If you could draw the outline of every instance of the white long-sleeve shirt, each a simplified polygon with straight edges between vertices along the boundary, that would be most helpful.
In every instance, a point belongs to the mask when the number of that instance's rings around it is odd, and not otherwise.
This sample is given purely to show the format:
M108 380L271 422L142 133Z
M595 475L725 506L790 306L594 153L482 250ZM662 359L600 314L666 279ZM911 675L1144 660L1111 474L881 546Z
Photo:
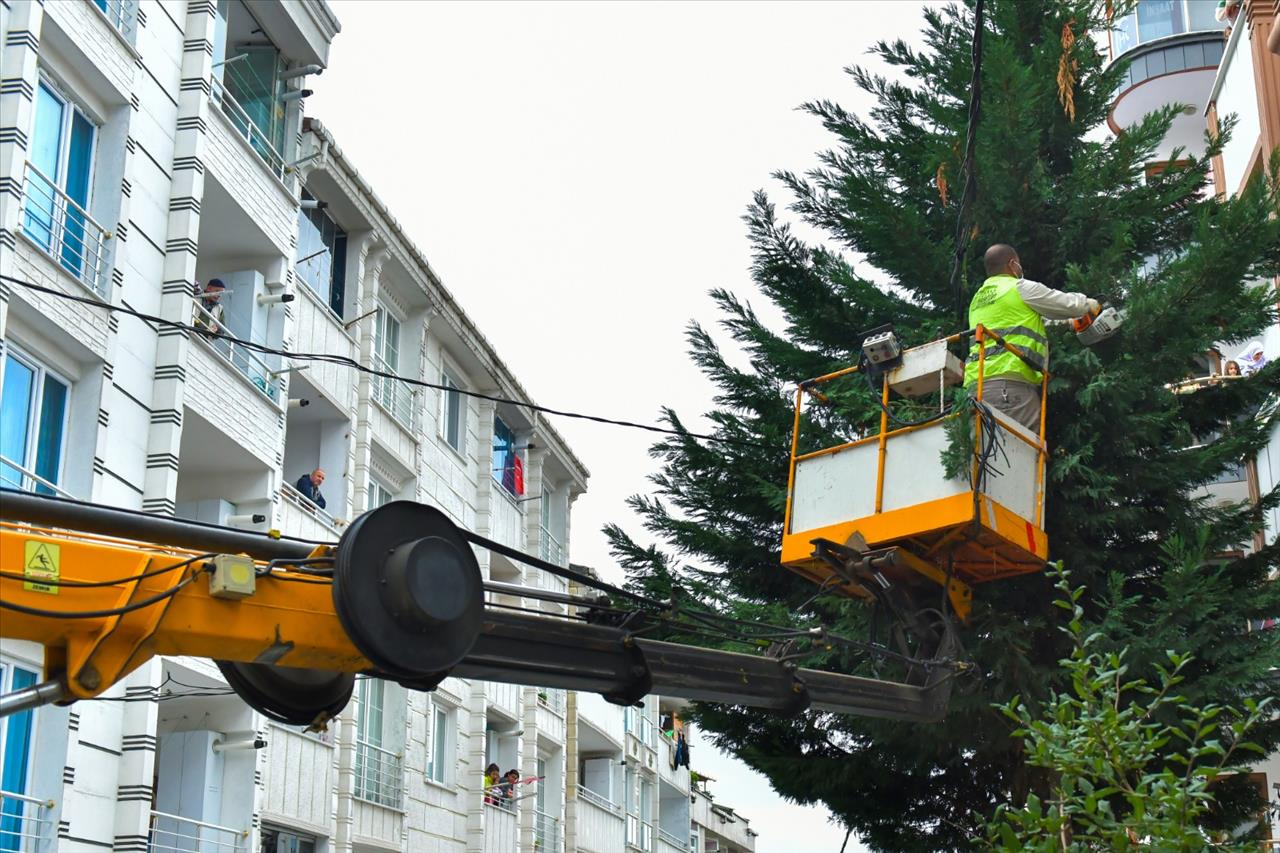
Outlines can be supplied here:
M1082 317L1089 312L1089 298L1083 293L1057 291L1042 284L1028 279L1020 279L1017 283L1018 292L1024 303L1042 317L1049 320L1068 320Z

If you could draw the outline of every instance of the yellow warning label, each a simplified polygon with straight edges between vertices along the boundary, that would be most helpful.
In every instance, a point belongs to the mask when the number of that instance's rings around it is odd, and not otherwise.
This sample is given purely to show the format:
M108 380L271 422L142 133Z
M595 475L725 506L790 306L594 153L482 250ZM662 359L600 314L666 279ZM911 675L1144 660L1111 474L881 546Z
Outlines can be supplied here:
M57 595L60 589L56 584L42 583L38 581L58 581L60 577L60 545L53 543L29 540L25 543L24 566L24 576L34 579L23 583L24 590L40 592Z

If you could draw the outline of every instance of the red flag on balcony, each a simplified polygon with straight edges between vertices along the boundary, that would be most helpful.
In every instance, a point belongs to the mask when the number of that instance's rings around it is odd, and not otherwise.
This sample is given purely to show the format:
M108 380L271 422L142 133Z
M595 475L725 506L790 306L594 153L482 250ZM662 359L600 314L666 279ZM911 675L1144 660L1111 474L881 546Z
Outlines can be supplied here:
M518 454L513 452L512 456L513 460L514 476L514 494L519 497L524 495L524 480L522 459Z

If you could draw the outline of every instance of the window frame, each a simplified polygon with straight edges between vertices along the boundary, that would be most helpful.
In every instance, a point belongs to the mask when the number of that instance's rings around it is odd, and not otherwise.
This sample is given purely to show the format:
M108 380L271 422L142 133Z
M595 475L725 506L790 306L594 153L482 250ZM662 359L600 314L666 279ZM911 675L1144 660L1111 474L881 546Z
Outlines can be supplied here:
M457 761L457 707L434 697L429 700L426 744L426 758L423 771L424 780L430 784L450 788L454 785ZM443 757L437 752L437 747L442 747L448 752ZM439 741L442 721L444 733L443 742Z
M66 388L66 400L63 411L58 450L58 465L56 476L45 478L62 490L66 464L74 384L66 376L11 342L5 349L0 360L0 396L7 378L7 360L10 356L34 372L34 376L27 417L28 446L24 451L24 459L13 460L28 470L36 471L35 461L30 457L38 451L40 420L42 414L46 377L51 377ZM20 473L23 491L33 491L46 488L33 481L30 489L25 488L26 481L32 478Z
M307 276L301 273L318 258L312 258L303 263L296 257L294 263L295 274L326 307L339 321L344 320L346 300L346 272L345 268L348 233L325 209L299 207L299 230L301 235L302 220L306 220L318 233L321 247L327 250L329 257L329 275L325 293L320 294ZM325 240L325 229L315 222L318 217L327 220L334 232L332 246ZM304 188L301 195L302 200L318 200ZM342 280L341 294L335 290L335 283L340 276ZM341 308L335 306L335 299Z
M516 461L519 457L519 451L517 447L517 432L495 412L490 459L490 474L493 480L510 500L519 502L523 496L523 490L517 488L515 477ZM508 435L506 448L502 452L508 456L500 468L497 463L499 432L499 424ZM508 470L512 470L512 484L509 488L504 480ZM522 486L524 473L523 466L524 460L520 458L520 468L522 476Z
M277 853L278 845L272 850L266 849L267 833L283 834L292 837L295 842L310 843L311 847L310 853L317 853L320 849L320 839L316 836L299 830L270 823L264 823L261 827L261 831L259 847L260 853ZM303 853L300 846L294 846L291 852Z
M379 478L375 475L371 475L366 490L366 511L377 508L397 499L396 493ZM375 489L387 495L386 500L380 502L376 504L373 502L374 492Z
M49 176L57 188L66 193L66 175L71 146L71 132L75 113L79 113L93 129L92 141L88 155L89 169L87 180L86 200L82 205L86 212L90 211L96 174L96 162L101 124L87 108L46 68L42 66L38 69L37 91L40 87L46 87L64 109L60 124L58 153L54 175ZM30 139L34 141L36 134L36 123L38 119L38 98L32 109Z
M447 364L442 364L440 384L451 390L441 390L440 395L441 402L439 424L439 434L444 444L454 451L461 457L465 458L466 446L467 408L463 391L466 387L458 378L460 373ZM451 411L457 414L457 445L449 440L449 423ZM456 408L450 406L451 396L456 399Z
M11 792L27 797L31 789L32 773L36 757L36 744L39 733L40 716L35 709L28 709L0 719L0 783L4 782L3 775L8 760L7 745L10 733L10 726L21 719L25 719L28 725L25 763L23 770L21 790ZM28 687L39 682L40 674L36 667L5 657L0 659L0 693L9 693L13 691L14 675L19 671L30 677Z

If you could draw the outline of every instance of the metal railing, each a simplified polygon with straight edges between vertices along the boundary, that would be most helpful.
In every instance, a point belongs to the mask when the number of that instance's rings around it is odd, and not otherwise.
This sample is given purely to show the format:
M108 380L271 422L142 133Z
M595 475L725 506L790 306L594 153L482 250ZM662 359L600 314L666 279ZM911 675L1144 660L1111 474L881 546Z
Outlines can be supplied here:
M624 730L638 739L642 744L657 749L657 725L651 717L642 714L632 708L626 708L624 715Z
M623 810L621 806L613 802L606 797L584 786L578 785L577 792L579 798L611 813L616 814L621 814Z
M280 398L280 380L270 366L254 352L224 337L197 334L208 346L224 358L249 379L259 392L277 404ZM225 320L220 322L202 306L200 297L193 297L193 326L213 332L220 332L239 337L225 325Z
M0 485L16 488L26 491L48 494L55 494L61 497L75 499L75 496L64 490L54 483L36 474L32 471L0 454ZM21 474L22 478L16 479L3 469L11 469Z
M554 816L539 810L535 810L534 839L534 848L542 853L554 853L560 850L562 845L562 837L560 820Z
M151 810L148 853L189 853L194 850L203 853L246 853L249 832L180 816Z
M110 22L125 38L128 43L133 44L137 17L137 0L94 0L94 4L101 10Z
M558 539L551 534L544 524L540 528L540 552L541 559L562 566L566 565L565 554L565 549Z
M559 715L564 715L566 706L566 694L564 689L540 688L538 694L538 704L546 708Z
M54 803L11 792L0 790L0 850L4 853L35 853L52 837L53 818L51 813Z
M228 92L222 82L214 78L211 87L211 96L215 103L219 104L224 114L239 133L260 157L275 176L283 180L286 174L284 159L270 140L266 132L262 130Z
M375 402L397 421L403 427L411 433L416 432L418 390L394 377L373 376L372 392ZM372 358L374 369L393 374L398 373L381 356L375 353Z
M344 524L313 502L291 485L287 483L282 483L281 488L282 497L303 511L313 516L332 531L335 535L339 535Z
M27 237L51 255L61 266L102 299L107 299L107 277L103 275L108 241L111 235L53 181L31 163L26 162L23 197L23 230Z
M658 839L677 849L684 850L689 850L692 848L688 845L687 840L682 842L680 838L666 831L659 826L657 830Z
M626 844L647 851L652 849L653 825L643 821L637 815L628 814L626 818Z
M354 797L395 809L403 808L403 772L401 756L363 740L357 740L355 760L355 782Z

